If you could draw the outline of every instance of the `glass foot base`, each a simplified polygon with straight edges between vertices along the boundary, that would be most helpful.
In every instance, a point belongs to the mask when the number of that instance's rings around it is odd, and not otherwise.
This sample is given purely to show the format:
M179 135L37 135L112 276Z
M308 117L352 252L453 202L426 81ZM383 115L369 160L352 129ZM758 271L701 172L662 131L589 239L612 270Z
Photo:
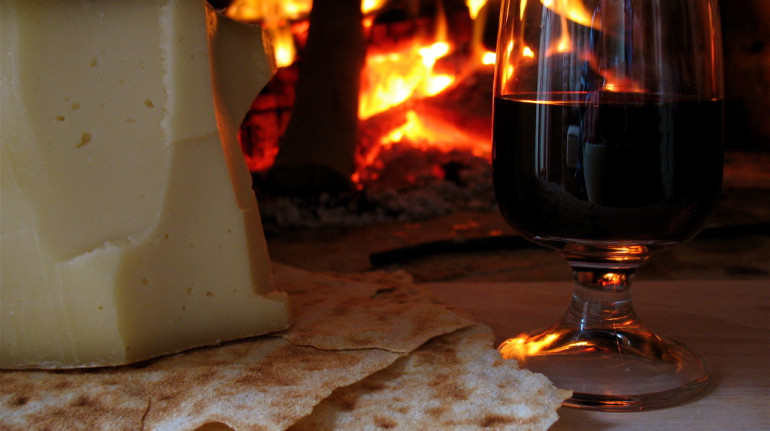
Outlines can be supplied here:
M709 371L702 358L680 343L657 336L643 328L605 329L575 329L556 326L542 332L522 334L502 343L498 349L505 359L516 359L522 367L545 374L557 387L573 390L573 396L564 402L564 406L607 411L637 411L668 407L692 398L706 386L709 380Z

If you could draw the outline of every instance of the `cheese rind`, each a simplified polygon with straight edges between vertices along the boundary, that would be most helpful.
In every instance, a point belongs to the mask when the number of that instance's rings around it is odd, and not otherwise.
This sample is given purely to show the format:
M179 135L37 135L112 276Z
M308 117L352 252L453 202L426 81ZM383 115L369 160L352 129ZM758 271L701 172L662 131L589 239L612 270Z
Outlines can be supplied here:
M0 115L0 222L2 230L0 269L0 368L54 367L59 368L124 364L199 346L286 329L289 319L287 296L272 287L268 254L256 202L237 140L237 128L253 98L271 75L258 30L219 18L202 0L143 0L135 2L81 1L68 2L16 0L0 5L2 111ZM243 60L208 48L222 45L221 39L244 53Z

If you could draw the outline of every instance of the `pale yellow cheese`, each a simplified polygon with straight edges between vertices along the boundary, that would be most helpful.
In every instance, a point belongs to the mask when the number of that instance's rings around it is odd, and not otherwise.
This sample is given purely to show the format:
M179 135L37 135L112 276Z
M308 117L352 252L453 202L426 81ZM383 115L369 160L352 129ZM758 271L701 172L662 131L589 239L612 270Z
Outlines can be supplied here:
M260 40L260 30L220 18L201 0L144 0L125 2L84 0L62 1L3 0L0 6L0 86L2 90L0 132L0 368L73 367L122 364L199 346L266 333L287 327L289 318L287 296L272 287L267 249L248 173L237 140L237 128L255 95L272 74Z

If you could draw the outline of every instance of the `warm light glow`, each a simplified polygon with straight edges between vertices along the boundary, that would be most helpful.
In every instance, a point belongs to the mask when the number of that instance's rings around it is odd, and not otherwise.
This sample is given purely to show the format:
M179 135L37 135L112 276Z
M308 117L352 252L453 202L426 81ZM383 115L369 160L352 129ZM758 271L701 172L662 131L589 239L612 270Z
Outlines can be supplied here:
M454 122L448 119L409 109L405 114L403 123L383 135L377 145L372 146L367 153L359 154L358 169L350 179L355 183L376 179L377 173L365 168L372 166L376 167L381 151L395 145L403 145L422 150L432 149L446 152L454 150L464 150L477 157L489 157L490 148L488 135L470 133L460 127Z
M422 63L427 67L433 67L438 59L445 56L449 51L449 45L444 42L437 42L427 47L419 48L418 51L422 59Z
M593 19L593 15L583 4L582 0L540 0L543 5L557 14L569 20L587 27L593 27L598 29L598 25L594 27Z
M434 75L429 78L426 83L424 91L426 96L433 96L438 94L450 86L454 82L454 78L449 75Z
M611 92L617 92L640 93L645 92L644 88L634 81L627 78L617 78L613 72L609 70L599 70L599 74L606 80L603 86L604 90Z
M379 54L371 54L367 56L362 76L363 86L359 101L359 118L365 119L384 111L413 97L431 96L439 93L452 84L454 77L443 74L434 74L433 69L437 60L449 53L450 47L446 42L437 42L424 46L411 46L399 52L394 52Z
M271 45L276 67L285 67L293 64L296 58L296 52L293 33L294 35L298 28L294 23L306 21L312 7L312 0L234 0L223 13L228 17L235 20L257 24L263 28L266 34L266 42Z
M466 149L475 155L480 156L485 155L485 147L488 143L487 138L468 135L446 119L428 116L420 116L415 110L411 110L406 113L406 122L390 132L381 139L382 146L386 147L406 140L413 146L419 148L440 148L445 150L458 149Z
M484 7L488 0L466 0L466 4L469 10L471 18L475 20L478 16L480 10Z
M640 245L632 245L628 246L624 246L616 248L617 252L622 254L637 255L647 254L648 252L647 247Z
M467 7L473 22L473 32L467 49L460 53L452 52L455 48L448 37L449 30L442 3L438 3L432 36L421 32L412 39L370 41L362 69L358 116L361 122L373 122L375 136L367 135L365 144L361 143L356 155L357 170L350 178L358 188L368 181L376 180L383 165L379 155L381 151L395 145L445 152L456 150L466 151L477 157L490 157L490 131L485 126L482 131L474 121L472 127L455 118L448 118L441 108L432 108L430 103L421 106L420 99L437 96L454 87L457 81L471 74L481 66L495 64L497 54L488 51L482 42L487 11L486 0L468 0ZM303 47L303 36L307 33L312 0L234 0L225 13L230 18L263 26L265 42L271 46L276 66L284 68L297 62L296 47ZM377 32L372 26L387 25L375 23L378 11L384 7L388 0L362 0L361 6L364 16L361 24L368 34ZM265 163L271 163L278 149L274 147L259 149ZM462 55L442 63L449 55ZM270 167L259 165L261 172ZM440 176L444 173L436 171L433 175Z
M522 55L525 57L534 58L535 56L534 50L533 52L532 49L526 46L525 46L522 51Z
M312 7L312 0L234 0L226 10L225 15L233 19L250 22L259 23L265 27L271 27L285 25L291 21L306 18Z
M560 27L561 31L559 36L546 51L545 55L549 56L572 51L572 41L568 25L569 21L601 31L600 20L595 20L593 12L586 8L582 0L540 0L545 7L559 15ZM620 76L613 70L600 68L597 59L589 53L581 53L583 60L588 62L591 68L604 78L603 90L611 92L632 92L636 93L646 91L638 83L626 76Z
M436 96L453 87L460 76L443 71L439 73L435 70L439 60L453 53L454 46L448 42L446 17L443 13L443 9L439 7L433 39L417 39L379 52L376 46L369 48L362 74L362 88L359 98L359 119L365 121L398 106L405 110L401 124L383 132L379 141L357 155L357 172L350 178L355 184L375 179L378 159L381 151L394 145L405 145L419 149L432 149L441 151L466 150L478 157L488 157L490 150L488 130L476 133L467 131L453 119L443 118L440 112L430 113L420 109L405 109L412 107L411 103L423 98ZM467 62L467 70L449 69L458 74L467 73L485 64L494 64L496 55L482 47L481 38L483 31L484 1L468 5L478 19L474 20L474 39L471 43L472 49Z
M506 340L500 345L498 349L504 359L514 359L529 356L542 350L544 347L549 345L558 338L558 334L549 334L540 340L534 340L533 338L526 335L521 335L518 337Z
M273 43L273 49L277 68L278 67L285 67L290 65L295 61L296 53L293 35L290 27L286 26L265 29Z
M615 273L605 273L599 283L602 286L615 286L620 284L623 280L625 278L624 275Z
M572 41L569 33L567 19L564 15L560 15L561 34L556 43L548 48L546 55L549 56L557 53L561 53L570 52L571 50Z
M611 69L604 69L600 68L597 58L592 55L585 55L583 59L587 62L591 69L595 71L604 78L603 89L610 92L642 93L646 90L635 81L627 77L620 76Z
M507 81L511 80L513 76L515 71L515 67L511 64L509 64L505 71L505 73L504 80Z
M558 15L559 15L561 32L560 36L554 44L548 48L546 55L552 55L558 53L570 52L571 48L572 42L568 27L568 21L572 21L581 25L594 28L599 30L599 24L594 22L593 13L586 8L581 0L541 0L541 4Z
M559 346L553 346L554 342L558 340L560 334L555 332L544 335L534 336L530 336L523 334L517 337L506 340L497 348L504 359L513 359L522 360L527 357L543 353L545 351L550 354L566 351L575 348L583 348L592 346L588 341L575 341Z
M482 59L482 64L487 65L492 65L496 63L496 54L493 52L488 51L483 54Z
M379 10L387 3L387 0L362 0L361 9L364 15L366 15Z
M306 18L312 8L312 0L234 0L228 7L225 13L228 17L239 20L263 24L264 25L271 26L276 23L293 21ZM361 5L361 10L364 15L370 14L379 10L387 3L387 0L362 0Z

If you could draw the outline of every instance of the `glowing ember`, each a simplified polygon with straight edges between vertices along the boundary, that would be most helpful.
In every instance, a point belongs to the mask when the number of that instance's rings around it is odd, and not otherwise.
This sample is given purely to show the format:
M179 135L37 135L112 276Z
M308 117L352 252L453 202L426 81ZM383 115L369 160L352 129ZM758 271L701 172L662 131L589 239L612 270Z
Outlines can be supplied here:
M409 110L406 115L406 122L401 126L394 129L381 139L381 144L386 147L395 143L404 142L409 142L413 147L420 148L436 147L448 151L454 149L463 149L477 156L484 156L487 151L483 148L489 144L487 138L474 136L441 118L429 117L421 118L415 111Z
M382 52L370 51L363 71L362 88L359 103L359 119L365 120L395 107L406 105L410 101L438 95L453 87L467 70L457 70L452 73L434 71L438 60L453 54L454 46L446 40L446 19L440 7L434 39L425 41L415 40L399 49ZM368 167L375 164L381 149L396 144L425 149L430 148L442 151L463 150L479 157L488 157L490 144L487 130L479 131L464 130L463 126L437 114L418 109L409 109L404 115L401 123L383 133L377 144L358 156L358 168L352 179L356 182L361 182L376 176ZM480 13L487 0L468 0L469 13L474 25L469 58L465 58L466 67L471 69L484 65L494 65L496 54L482 48L480 37L483 32L484 19Z

